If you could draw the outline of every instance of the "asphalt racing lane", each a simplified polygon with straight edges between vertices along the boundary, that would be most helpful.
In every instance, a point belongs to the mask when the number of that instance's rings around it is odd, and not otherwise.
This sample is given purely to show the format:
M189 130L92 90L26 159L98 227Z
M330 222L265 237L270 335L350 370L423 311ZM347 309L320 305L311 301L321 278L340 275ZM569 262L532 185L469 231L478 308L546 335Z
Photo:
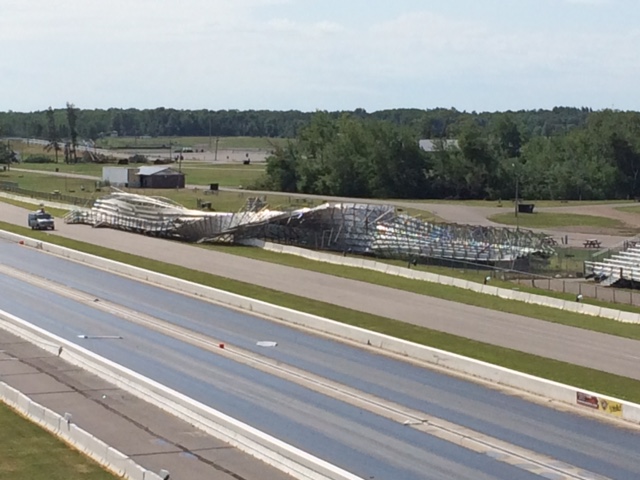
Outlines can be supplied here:
M256 325L286 342L287 349L266 349L275 356L285 352L292 352L299 346L299 362L307 362L305 369L321 368L320 373L371 391L372 387L388 391L396 402L399 394L416 391L420 393L401 401L412 405L418 402L418 409L434 412L458 422L462 420L470 427L489 431L520 444L539 443L541 451L547 451L552 456L560 450L589 463L597 463L597 451L606 452L615 442L604 441L599 445L606 445L597 450L587 441L582 445L583 439L589 439L589 432L572 426L574 420L564 422L548 418L549 410L544 408L539 414L541 424L558 425L562 428L529 428L531 412L538 412L532 404L521 402L514 415L514 408L488 408L489 405L502 405L502 396L495 397L490 390L465 391L471 383L461 382L466 388L456 391L461 383L443 375L440 382L433 382L433 377L402 386L392 383L406 374L407 364L398 361L400 369L387 367L389 360L375 355L363 356L364 352L358 349L344 349L344 345L327 341L245 315L157 288L131 281L29 250L16 247L32 259L29 266L44 266L41 260L33 261L33 254L62 262L48 267L47 276L58 276L72 279L67 283L75 283L87 290L101 289L102 295L115 288L117 296L127 299L133 306L152 306L164 316L161 299L166 302L166 310L179 313L169 316L175 323L188 322L194 327L193 320L203 315L195 329L205 328L208 334L219 335L222 328L227 335L232 327L237 330L238 341L256 349L254 332ZM314 361L315 367L308 362L318 352L325 352ZM424 377L425 370L418 368L414 378ZM380 377L380 372L387 372L386 376L371 385L371 381ZM490 397L478 402L484 393ZM361 386L366 378L370 385ZM622 449L622 465L626 462ZM616 449L616 455L620 456L620 450ZM460 398L468 399L461 403ZM631 443L638 442L636 437Z
M324 396L318 395L294 384L260 374L240 365L121 320L17 282L3 280L0 285L16 305L2 304L2 308L31 320L37 325L77 343L80 334L122 335L123 340L89 341L80 343L99 354L118 362L216 408L358 474L364 478L415 479L433 478L488 479L504 478L523 479L533 478L528 472L496 462L487 456L471 454L466 450L420 433Z

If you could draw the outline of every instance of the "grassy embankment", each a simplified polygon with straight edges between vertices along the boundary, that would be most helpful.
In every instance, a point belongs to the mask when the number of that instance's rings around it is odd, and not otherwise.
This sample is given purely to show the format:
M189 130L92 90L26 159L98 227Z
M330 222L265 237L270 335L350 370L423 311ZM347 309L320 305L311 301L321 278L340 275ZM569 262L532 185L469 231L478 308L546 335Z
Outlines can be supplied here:
M51 434L30 421L0 402L0 479L23 480L114 480L116 477L105 470L86 456L71 448Z
M546 358L492 345L362 312L345 308L206 273L106 248L56 236L43 232L33 232L26 228L0 222L0 228L96 255L227 291L305 312L333 319L341 322L463 355L530 374L640 403L640 382L627 378ZM576 321L586 323L592 322L595 328L602 324L632 338L639 338L639 327L577 316ZM522 304L518 307L522 313L532 317L544 310L550 315L570 317L569 313ZM458 297L468 297L470 292L453 289ZM357 273L371 279L374 273L361 270ZM421 282L398 278L399 282L410 282L415 285ZM422 284L422 288L430 291L435 285ZM518 302L506 302L515 308ZM486 297L488 302L500 300Z

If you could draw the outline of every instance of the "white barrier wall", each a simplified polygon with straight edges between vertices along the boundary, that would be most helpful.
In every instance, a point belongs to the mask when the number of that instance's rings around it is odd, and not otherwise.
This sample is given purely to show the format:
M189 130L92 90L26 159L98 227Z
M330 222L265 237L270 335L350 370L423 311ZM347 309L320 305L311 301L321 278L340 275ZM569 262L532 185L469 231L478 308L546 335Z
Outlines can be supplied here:
M328 253L307 250L302 248L254 240L243 243L275 252L299 256L312 260L339 265L366 269L407 278L456 287L508 299L512 299L524 302L592 316L596 316L626 323L640 323L640 313L627 312L573 301L569 301L542 295L533 294L492 286L457 278L401 267L366 259L346 257Z
M71 422L67 422L64 418L55 412L46 408L35 402L17 390L0 381L0 400L16 410L21 414L61 439L120 477L132 480L163 480L160 476L153 472L145 469L137 464L129 457L109 446L97 438Z
M612 398L518 372L437 349L416 344L382 334L343 324L332 320L278 306L169 276L58 246L41 242L6 232L0 231L0 238L9 238L15 241L23 241L27 245L82 263L186 293L199 296L212 301L244 310L263 316L268 317L374 347L446 368L498 384L514 388L540 396L567 404L584 406L585 408L619 417L634 423L640 423L640 405ZM526 295L521 292L511 292Z
M58 355L63 359L92 373L122 389L186 421L209 434L275 467L297 479L304 480L363 480L356 476L292 446L152 380L53 334L8 313L0 310L0 327L34 344L47 351Z

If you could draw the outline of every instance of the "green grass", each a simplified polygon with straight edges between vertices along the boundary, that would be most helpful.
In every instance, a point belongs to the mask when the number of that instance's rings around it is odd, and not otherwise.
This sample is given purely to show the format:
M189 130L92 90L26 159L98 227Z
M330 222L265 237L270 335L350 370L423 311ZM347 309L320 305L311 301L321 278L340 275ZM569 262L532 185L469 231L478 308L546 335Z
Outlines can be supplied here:
M41 232L33 232L26 228L0 222L0 228L34 238L139 267L293 309L313 314L417 343L438 348L530 374L635 402L640 402L640 381L599 371L483 343L457 336L333 305L307 298L297 296L203 272L193 270L174 264L169 264L146 258ZM607 324L622 330L631 326L591 318L584 316L579 316L582 323ZM523 305L527 316L540 310L535 306ZM360 270L358 274L365 278L371 278L375 272ZM432 284L422 284L422 288L431 290ZM458 295L465 297L469 292L459 290ZM554 311L558 315L570 316L567 312ZM406 278L398 280L412 282Z
M473 207L504 208L505 210L514 209L515 205L513 200L456 200L434 199L418 199L408 200L392 199L393 202L410 202L436 204L441 204L460 205ZM591 201L583 200L582 201L576 200L565 201L557 200L527 200L521 199L518 203L533 203L536 208L559 207L567 207L597 205L612 205L631 202L628 200L595 200Z
M30 421L24 418L4 404L0 402L0 479L23 480L111 480L116 478L90 459L65 444L54 436Z
M630 206L626 207L619 207L615 209L622 212L640 214L640 206Z
M15 166L17 168L27 170L32 170L35 172L56 172L56 168L61 173L78 174L95 176L98 179L102 177L102 171L103 165L94 163L79 163L75 164L57 163L21 163ZM116 166L114 165L105 165L108 166Z
M520 213L517 218L514 211L490 216L489 220L497 223L509 225L518 225L524 228L553 228L558 227L581 226L620 229L629 228L626 224L616 219L605 217L586 215L563 213L540 212L531 214L526 214Z
M241 164L219 166L203 165L196 167L183 166L182 170L186 175L186 180L188 184L195 185L207 185L211 183L217 183L221 186L226 187L230 187L241 188L254 183L260 177L265 174L265 169L263 164L260 168L256 168L250 165L246 166Z

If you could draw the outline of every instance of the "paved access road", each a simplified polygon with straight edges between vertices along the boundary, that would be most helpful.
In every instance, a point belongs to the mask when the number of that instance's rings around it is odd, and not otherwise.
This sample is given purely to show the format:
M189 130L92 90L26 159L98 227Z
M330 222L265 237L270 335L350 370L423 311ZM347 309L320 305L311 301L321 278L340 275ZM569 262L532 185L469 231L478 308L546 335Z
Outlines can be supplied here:
M258 285L276 290L426 327L480 341L633 378L640 379L640 371L637 367L640 356L640 342L542 321L526 317L466 305L362 282L203 249L196 246L109 229L96 229L82 225L68 225L59 221L53 234L76 239L145 257ZM24 225L28 210L0 203L0 220ZM424 290L428 293L429 283L424 282Z
M640 433L589 417L558 411L472 383L287 327L186 296L73 263L25 247L0 242L0 308L100 354L367 479L499 479L532 480L536 478L628 479L640 476L637 452L640 447ZM259 341L277 341L277 347L259 347ZM122 336L120 340L91 337ZM191 340L175 332L190 332ZM225 343L226 349L216 348L219 342Z

